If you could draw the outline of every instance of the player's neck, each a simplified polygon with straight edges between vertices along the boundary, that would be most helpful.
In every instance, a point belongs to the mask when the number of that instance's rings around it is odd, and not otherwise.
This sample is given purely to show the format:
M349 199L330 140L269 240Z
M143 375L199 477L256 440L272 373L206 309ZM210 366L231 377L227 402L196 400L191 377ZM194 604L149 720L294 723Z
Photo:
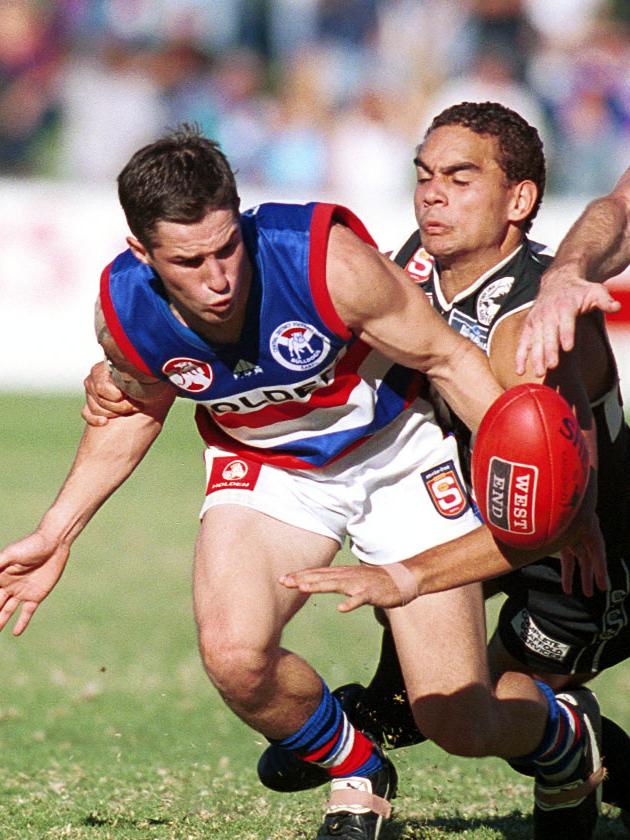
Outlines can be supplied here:
M441 290L448 302L474 284L482 277L497 268L519 248L523 240L504 242L501 246L467 254L458 255L444 261L438 259L438 264Z

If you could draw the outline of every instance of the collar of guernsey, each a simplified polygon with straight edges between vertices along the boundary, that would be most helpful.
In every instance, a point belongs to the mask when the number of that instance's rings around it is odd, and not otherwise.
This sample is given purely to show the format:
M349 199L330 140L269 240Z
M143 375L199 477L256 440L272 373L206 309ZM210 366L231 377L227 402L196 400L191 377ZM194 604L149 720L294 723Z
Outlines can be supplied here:
M375 244L361 221L343 206L320 203L302 205L267 203L244 212L240 218L244 241L253 267L253 279L242 333L236 344L211 344L175 319L159 277L128 250L119 255L102 273L100 290L102 310L109 330L127 360L143 373L173 382L179 395L197 402L196 423L204 440L243 457L288 468L318 468L342 456L393 421L427 385L417 372L396 365L355 337L337 315L328 292L325 273L328 236L333 222L344 223L368 244Z

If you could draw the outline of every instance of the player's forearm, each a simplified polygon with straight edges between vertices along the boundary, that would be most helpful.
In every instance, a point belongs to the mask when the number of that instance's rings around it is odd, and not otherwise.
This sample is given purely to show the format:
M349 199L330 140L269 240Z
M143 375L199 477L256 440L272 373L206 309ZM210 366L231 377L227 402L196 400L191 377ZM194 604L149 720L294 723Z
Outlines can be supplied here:
M476 581L484 581L510 572L537 559L543 553L517 551L503 546L499 547L486 527L482 526L462 537L433 547L404 561L404 565L413 573L416 579L418 594L426 594L447 590Z
M593 201L572 227L560 245L551 269L543 277L542 283L550 282L554 275L561 271L571 271L574 275L596 282L602 282L624 270L630 258L630 248L629 217L627 204L622 198L613 194Z
M486 356L469 340L463 338L452 330L452 336L448 337L452 346L444 353L428 368L427 372L433 384L457 416L475 433L482 418L492 403L504 392L492 373Z
M63 486L54 502L42 519L39 529L59 542L72 543L101 506L112 494L134 471L160 432L164 419L142 414L119 418L103 427L86 427L73 464Z

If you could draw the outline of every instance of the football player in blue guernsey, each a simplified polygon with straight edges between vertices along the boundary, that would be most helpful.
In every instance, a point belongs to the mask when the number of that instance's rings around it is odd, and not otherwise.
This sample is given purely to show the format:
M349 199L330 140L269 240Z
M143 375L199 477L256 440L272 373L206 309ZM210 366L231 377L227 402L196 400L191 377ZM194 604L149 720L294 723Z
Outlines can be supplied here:
M587 714L569 702L561 707L546 685L520 673L504 673L494 686L487 668L483 595L476 577L508 570L533 558L500 553L477 519L464 489L455 442L436 422L426 378L473 431L500 389L481 350L449 327L402 268L378 253L361 223L343 207L266 204L241 214L233 174L218 146L186 127L136 152L119 177L119 196L130 227L129 248L103 272L96 318L98 335L115 382L137 405L127 414L87 426L66 483L34 532L0 551L0 629L17 613L13 633L20 635L61 575L74 540L104 501L128 478L157 437L175 397L192 399L206 447L206 491L193 571L194 610L204 668L232 712L270 741L278 754L302 767L315 768L331 781L331 793L318 839L374 840L389 812L397 774L377 744L351 724L338 699L308 662L282 646L282 629L308 598L302 591L279 584L293 569L329 566L347 536L354 554L367 566L383 569L400 600L387 615L415 703L432 722L431 736L446 749L465 755L499 755L545 769L550 779L572 778L590 764L579 790L586 797L598 787L603 772ZM416 598L418 581L405 563L434 544L468 538L479 568L454 568L445 591ZM576 393L576 407L589 433L589 404ZM587 502L582 515L586 529L592 520Z
M615 306L607 291L596 297L585 281L567 286L565 273L554 280L551 254L526 236L543 196L546 164L537 131L513 111L495 103L464 103L448 108L434 119L416 155L417 183L414 201L418 227L395 257L451 327L487 352L496 379L506 388L525 380L540 381L544 375L542 329L539 322L538 349L526 367L524 351L518 371L514 354L544 273L548 270L551 287L560 283L582 301L590 294L596 302L579 304L584 311ZM522 671L538 676L557 693L583 685L604 669L630 658L630 432L624 419L615 361L600 312L592 312L578 322L573 353L592 406L597 432L599 465L597 510L608 556L608 578L602 592L570 585L571 553L565 554L565 581L557 558L547 557L491 582L487 594L501 590L507 595L488 652L494 677L506 671ZM390 633L385 629L380 666L367 690L355 685L337 690L353 720L391 746L402 746L419 741ZM364 602L391 607L391 588L365 570L343 568L291 576L291 584L299 583L304 591L340 591L352 596L345 606L352 607ZM622 816L630 831L630 738L613 722L603 718L603 750L609 775L603 787L604 800L622 806ZM563 801L556 817L539 794L546 785L537 781L536 836L555 838L590 837L579 796ZM599 214L614 213L607 242L618 242L627 224L628 211L599 201L594 208ZM509 218L509 195L518 187L531 190L527 212L515 225ZM468 461L470 435L456 417L447 418L463 447L462 462ZM620 246L611 265L618 267L627 261L627 248ZM575 254L574 233L559 254ZM630 179L626 174L613 194L629 191ZM450 562L456 561L458 540L449 547ZM555 340L561 320L559 315L553 321ZM558 289L546 309L558 304ZM573 345L573 335L565 343L569 351ZM461 554L459 562L473 562ZM423 558L417 558L419 575Z

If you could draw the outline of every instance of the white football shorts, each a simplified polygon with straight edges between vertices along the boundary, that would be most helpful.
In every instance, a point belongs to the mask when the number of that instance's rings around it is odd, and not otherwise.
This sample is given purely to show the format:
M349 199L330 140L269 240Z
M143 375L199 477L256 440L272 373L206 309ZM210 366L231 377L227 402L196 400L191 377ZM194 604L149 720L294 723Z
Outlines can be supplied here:
M344 457L323 468L308 470L290 470L258 463L213 445L205 451L207 485L201 516L211 507L223 504L243 505L300 528L336 539L341 546L348 536L352 552L362 561L372 564L386 564L401 561L429 548L467 533L481 524L471 504L460 470L455 439L442 433L433 420L412 407L388 426Z

